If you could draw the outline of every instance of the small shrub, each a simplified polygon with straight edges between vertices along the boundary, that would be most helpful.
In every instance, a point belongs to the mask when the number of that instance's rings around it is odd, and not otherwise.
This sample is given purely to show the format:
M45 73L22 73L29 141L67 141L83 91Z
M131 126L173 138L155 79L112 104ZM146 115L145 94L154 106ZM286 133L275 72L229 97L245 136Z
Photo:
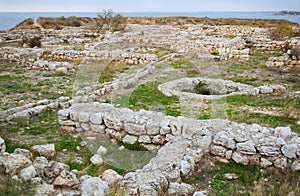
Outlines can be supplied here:
M64 71L60 70L55 70L53 74L55 76L65 76L66 74Z
M37 47L41 47L41 37L36 37L36 36L32 38L22 37L22 41L20 43L21 46L25 45L24 44L28 45L28 47L32 48Z
M288 38L290 39L294 35L293 28L291 26L287 25L282 25L278 27L273 27L269 29L269 34L270 38L277 40Z
M206 95L210 95L210 91L206 83L200 82L194 87L194 92L198 94Z

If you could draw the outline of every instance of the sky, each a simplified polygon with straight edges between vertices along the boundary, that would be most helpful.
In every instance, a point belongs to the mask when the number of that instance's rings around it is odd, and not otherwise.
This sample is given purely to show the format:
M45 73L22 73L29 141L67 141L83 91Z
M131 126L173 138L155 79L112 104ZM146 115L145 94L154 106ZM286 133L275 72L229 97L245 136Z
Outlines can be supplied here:
M104 9L111 9L115 12L186 12L209 11L274 11L287 10L300 11L300 0L228 0L0 0L0 12L98 12Z

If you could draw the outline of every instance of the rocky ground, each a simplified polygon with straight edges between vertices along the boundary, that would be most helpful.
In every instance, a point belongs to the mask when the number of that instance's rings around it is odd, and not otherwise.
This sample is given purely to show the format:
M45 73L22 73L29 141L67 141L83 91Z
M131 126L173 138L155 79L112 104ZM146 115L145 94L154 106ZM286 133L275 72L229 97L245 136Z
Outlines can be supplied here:
M192 18L190 23L187 18L175 19L165 18L171 24L162 24L155 19L128 19L123 30L112 32L98 32L92 29L89 22L75 27L62 26L58 29L51 29L56 25L39 18L26 21L13 30L0 33L0 98L0 131L0 185L3 195L266 195L300 195L299 177L300 165L300 97L300 61L294 57L290 59L280 50L287 40L294 47L300 47L299 25L291 23L296 36L274 40L270 35L269 21L264 21L264 28L253 25L214 25ZM31 44L37 40L42 42L40 46L31 48ZM217 118L226 120L208 120Z

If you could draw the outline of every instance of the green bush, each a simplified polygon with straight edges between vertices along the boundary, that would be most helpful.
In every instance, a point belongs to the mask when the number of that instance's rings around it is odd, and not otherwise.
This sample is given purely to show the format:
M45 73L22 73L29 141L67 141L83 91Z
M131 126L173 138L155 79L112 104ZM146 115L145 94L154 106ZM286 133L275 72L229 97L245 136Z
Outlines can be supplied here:
M274 28L270 28L269 30L269 34L270 38L277 40L289 38L289 39L294 36L293 28L291 26L287 25L281 25L281 26Z
M194 87L194 91L196 94L209 95L211 94L209 89L206 83L200 82Z

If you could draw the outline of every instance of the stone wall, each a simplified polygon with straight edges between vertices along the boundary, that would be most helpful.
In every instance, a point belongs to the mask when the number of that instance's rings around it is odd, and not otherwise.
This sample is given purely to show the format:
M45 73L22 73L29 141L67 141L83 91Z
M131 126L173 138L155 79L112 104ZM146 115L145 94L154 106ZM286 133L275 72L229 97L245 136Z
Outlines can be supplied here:
M188 97L191 99L199 100L208 99L212 100L213 99L218 99L226 96L239 95L245 94L246 95L269 94L280 95L286 92L286 88L281 85L273 85L254 87L250 85L235 82L227 80L206 78L182 78L177 80L172 81L162 84L160 84L158 88L163 94L167 96ZM204 95L193 93L194 87L201 82L201 83L205 85L211 94L212 95Z
M281 127L273 128L265 127L255 124L251 125L234 123L226 120L196 120L183 117L176 117L165 116L161 113L146 111L135 112L129 109L120 108L116 108L109 104L102 104L95 102L93 103L78 103L67 109L59 111L59 122L64 130L81 132L88 131L100 134L105 134L119 141L126 143L133 144L137 142L150 149L163 146L175 137L180 136L187 138L190 142L194 140L198 145L202 146L202 150L227 159L233 159L235 162L245 164L258 165L265 167L273 165L279 168L292 168L296 170L300 170L300 164L299 160L300 154L300 137L288 127Z
M296 68L300 68L300 60L292 59L292 60L287 57L289 56L281 56L279 57L270 57L267 62L266 65L269 67L283 67Z
M32 115L38 114L44 112L49 109L53 109L58 110L58 108L67 108L71 106L71 102L68 97L60 97L55 101L44 99L46 100L41 100L37 102L33 103L31 103L21 106L2 111L1 109L0 114L0 120L10 120L14 118L18 118L22 117L23 118L27 118L27 119Z

